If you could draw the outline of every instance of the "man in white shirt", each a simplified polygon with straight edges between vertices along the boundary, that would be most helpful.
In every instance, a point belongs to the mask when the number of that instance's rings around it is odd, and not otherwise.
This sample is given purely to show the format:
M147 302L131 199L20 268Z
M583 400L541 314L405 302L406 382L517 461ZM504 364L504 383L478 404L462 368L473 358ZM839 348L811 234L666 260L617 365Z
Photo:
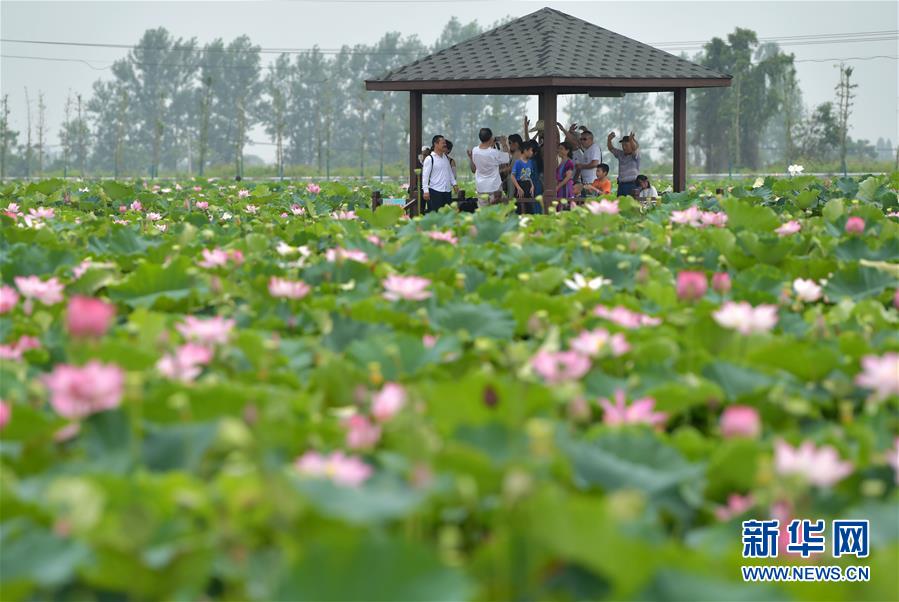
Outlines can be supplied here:
M602 163L602 151L594 141L593 135L591 131L582 126L580 135L577 141L577 148L573 155L577 175L576 179L583 185L592 184L596 177L596 170L599 164Z
M437 211L442 207L452 202L452 192L458 189L456 181L449 158L446 153L446 140L442 135L437 135L432 138L432 146L430 154L423 159L422 166L422 185L423 195L426 205L426 212Z
M481 128L479 133L480 144L472 149L470 157L475 168L476 190L479 195L488 194L492 202L502 195L502 182L500 172L500 167L509 164L510 160L508 145L505 137L501 137L498 141L501 149L495 148L496 141L490 128Z

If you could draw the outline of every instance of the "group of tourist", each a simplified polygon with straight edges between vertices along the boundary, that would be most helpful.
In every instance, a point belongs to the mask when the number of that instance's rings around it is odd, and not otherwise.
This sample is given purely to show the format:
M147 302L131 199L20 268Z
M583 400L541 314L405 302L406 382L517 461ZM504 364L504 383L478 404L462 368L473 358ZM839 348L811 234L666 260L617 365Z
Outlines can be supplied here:
M524 118L524 135L495 136L490 128L482 128L478 133L479 144L468 151L469 170L474 173L478 196L486 199L478 204L497 202L504 196L520 199L533 199L543 194L543 172L544 124L542 119L531 129L529 120ZM609 165L603 162L603 151L594 140L593 133L583 125L573 124L567 129L560 123L555 123L562 135L557 151L558 157L555 172L556 198L563 199L612 194L612 184L609 178ZM422 193L426 211L435 211L452 201L452 193L458 191L456 165L451 155L452 143L441 135L436 135L422 154ZM622 136L619 147L614 146L615 132L610 132L607 137L606 148L618 162L617 196L632 196L642 199L654 199L659 195L647 176L640 174L640 151L635 132ZM543 209L539 203L527 203L524 211L539 213Z

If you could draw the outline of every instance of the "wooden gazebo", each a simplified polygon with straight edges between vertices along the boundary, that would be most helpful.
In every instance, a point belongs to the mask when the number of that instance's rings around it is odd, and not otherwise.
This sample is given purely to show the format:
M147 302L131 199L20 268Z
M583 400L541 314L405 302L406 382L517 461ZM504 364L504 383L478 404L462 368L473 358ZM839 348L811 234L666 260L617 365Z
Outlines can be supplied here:
M674 92L673 123L673 182L675 191L683 191L686 183L686 89L691 88L731 86L731 76L719 73L663 51L550 8L543 8L492 30L423 58L366 83L368 91L410 91L410 133L409 148L410 192L417 189L417 158L422 146L422 98L424 94L474 94L537 95L539 99L539 117L546 124L543 156L544 204L555 199L555 173L557 162L557 95L562 94L589 94L593 96L610 96L625 93L670 91ZM605 141L601 131L596 131L596 143Z

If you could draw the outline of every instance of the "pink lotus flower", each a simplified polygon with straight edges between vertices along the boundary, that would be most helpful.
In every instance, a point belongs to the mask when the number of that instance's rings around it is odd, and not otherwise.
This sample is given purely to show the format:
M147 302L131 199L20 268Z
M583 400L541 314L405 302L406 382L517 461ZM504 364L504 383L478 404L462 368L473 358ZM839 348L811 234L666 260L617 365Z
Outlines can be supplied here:
M247 204L245 207L245 211L250 214L254 215L258 213L258 208L256 205L252 204Z
M632 311L623 306L617 306L611 309L601 305L594 308L594 315L601 318L606 319L627 329L634 329L646 326L656 326L662 323L660 319Z
M14 309L19 299L19 295L13 287L4 285L0 287L0 314L4 314L9 312Z
M606 330L601 328L590 331L583 331L569 343L571 349L582 355L589 357L596 357L603 353L606 349L610 349L613 356L618 356L622 355L630 350L630 346L627 342L623 334L619 333L612 335Z
M52 373L44 376L42 380L49 390L51 396L50 403L58 414L69 419L79 419L89 415L118 407L121 401L124 379L124 374L119 366L112 364L105 364L96 360L92 360L82 367L62 364L56 366Z
M333 219L340 220L354 220L358 218L355 211L338 210L330 214Z
M348 260L363 263L367 262L369 258L364 251L357 249L345 249L340 247L336 247L327 250L325 254L325 260L332 263Z
M712 287L718 294L725 294L731 290L731 280L729 274L726 272L720 272L714 274L712 278Z
M156 212L149 212L146 214L146 218L150 221L158 221L162 219L162 215Z
M26 335L20 337L16 342L10 345L4 344L0 346L0 359L16 361L21 360L25 352L34 349L40 348L41 345L39 339Z
M134 200L130 205L130 209L134 211L138 212L142 211L143 208L141 202L137 200Z
M761 304L755 308L747 302L734 302L728 301L712 314L715 321L722 327L735 330L745 335L770 331L778 322L777 306Z
M899 289L897 289L894 293L893 300L893 304L894 308L899 309ZM0 301L0 307L2 307L2 301ZM0 309L0 313L3 313L2 309ZM0 294L0 298L2 298L2 294Z
M238 191L238 198L246 198L250 196L250 191L245 189L242 189Z
M456 245L458 243L458 239L454 236L452 232L446 231L429 231L427 234L430 239L437 241L441 241L446 242L452 245Z
M801 230L801 223L795 220L790 220L779 227L774 231L780 236L786 236L791 235L797 233Z
M200 186L195 186L191 189L195 192L199 192L202 191L202 187Z
M853 464L841 461L836 449L829 445L824 445L817 449L811 441L804 441L798 448L794 448L779 438L775 443L775 471L781 476L799 475L812 484L821 487L829 487L835 484L853 472Z
M717 520L724 522L738 516L742 515L752 508L755 502L751 494L741 495L735 493L729 495L725 506L719 506L715 508L714 513Z
M366 237L366 240L372 244L376 246L381 247L383 246L383 242L377 235L371 234Z
M301 216L305 214L306 212L305 208L297 204L292 204L290 209L292 214L297 216Z
M227 343L231 331L236 323L233 319L228 319L218 316L204 319L191 316L187 316L182 323L180 323L175 327L186 339L197 342L202 345L210 346Z
M328 479L340 486L357 487L366 481L371 475L373 471L370 467L357 457L349 456L340 451L335 451L329 456L325 456L313 451L308 451L296 460L295 467L299 473L308 476Z
M197 201L195 207L201 210L205 210L208 209L209 205L208 201Z
M128 207L125 205L123 204L118 207L119 214L120 213L125 213L128 211Z
M428 349L433 348L436 344L438 340L436 336L429 334L425 334L422 338L422 343L424 347Z
M296 300L301 299L308 295L312 288L303 281L292 281L276 277L273 277L269 280L268 287L269 292L272 297L292 299Z
M599 201L590 201L585 204L585 207L593 214L604 214L615 215L619 214L619 200L614 200L603 199Z
M55 217L55 213L53 208L46 208L41 206L41 207L29 209L29 215L34 219L51 219Z
M226 266L230 258L229 253L223 249L219 248L213 249L202 249L201 252L203 259L197 263L201 267L209 269Z
M116 306L99 299L82 296L75 296L70 299L67 310L67 326L70 335L78 337L102 337L110 327L116 313Z
M319 185L312 183L308 183L306 187L306 189L307 193L312 194L317 194L321 192L321 189Z
M688 225L694 227L700 227L702 215L703 212L695 206L691 206L685 210L676 210L671 212L670 221L676 224Z
M381 437L381 427L369 421L365 416L358 414L354 414L343 421L343 426L347 429L346 436L346 446L350 449L368 449L374 447Z
M700 299L704 296L707 290L707 278L705 272L693 271L683 271L678 273L676 288L678 298L682 300L693 301Z
M405 388L401 385L397 383L388 382L383 386L381 390L372 396L372 414L377 421L383 423L389 421L406 405L407 395Z
M761 432L761 423L758 411L753 407L742 405L734 405L726 408L721 415L719 423L723 437L727 438L738 437L746 437L753 438L758 437Z
M12 412L12 405L0 400L0 431L2 431L10 421Z
M547 383L553 384L580 379L589 371L591 364L589 357L575 351L552 352L545 350L541 350L531 359L531 366Z
M859 234L864 233L865 229L865 222L863 218L857 216L849 217L845 225L845 231L850 234Z
M807 302L814 302L819 300L822 296L822 287L812 280L798 278L793 281L792 287L798 299Z
M64 286L55 276L43 282L38 276L29 276L25 277L17 276L14 281L19 291L26 300L24 309L27 315L31 313L31 303L33 299L36 299L44 305L50 306L63 301L63 292Z
M614 426L626 424L648 424L653 426L662 425L667 419L667 414L660 412L654 412L655 400L649 397L636 400L629 405L626 402L626 395L624 390L618 388L615 393L615 401L613 405L608 399L602 398L599 402L604 411L603 422L608 425Z
M96 265L91 258L86 258L77 265L72 269L73 277L76 280L82 277L88 270Z
M889 352L880 357L873 355L864 356L861 360L862 372L856 376L855 383L861 387L872 390L874 399L878 400L885 399L892 395L899 395L899 353Z
M127 225L130 223L129 220L117 219L113 219L113 223L119 225Z
M185 382L193 382L200 374L203 366L208 364L213 359L213 351L209 348L192 343L186 343L176 349L175 353L164 355L156 364L157 370L164 376L170 379Z
M899 486L899 437L894 438L894 446L887 451L886 456L887 463L891 466L896 474L896 482Z
M728 214L721 212L703 211L700 215L701 226L704 227L711 226L721 228L726 226L728 219Z
M382 283L385 290L383 294L384 298L394 302L402 299L415 301L427 299L433 294L425 289L431 285L431 281L429 279L416 276L411 276L389 275Z

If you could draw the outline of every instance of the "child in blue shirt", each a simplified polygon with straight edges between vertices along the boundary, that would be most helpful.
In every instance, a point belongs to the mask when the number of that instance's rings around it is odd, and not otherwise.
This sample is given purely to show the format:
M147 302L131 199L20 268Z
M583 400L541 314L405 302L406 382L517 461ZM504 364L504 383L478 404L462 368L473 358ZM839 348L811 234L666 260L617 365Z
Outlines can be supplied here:
M534 159L539 147L536 141L526 141L523 146L521 157L514 164L511 174L516 197L522 199L532 199L536 196L534 179L537 177L538 170ZM525 213L542 213L542 208L539 203L528 203L525 207Z

